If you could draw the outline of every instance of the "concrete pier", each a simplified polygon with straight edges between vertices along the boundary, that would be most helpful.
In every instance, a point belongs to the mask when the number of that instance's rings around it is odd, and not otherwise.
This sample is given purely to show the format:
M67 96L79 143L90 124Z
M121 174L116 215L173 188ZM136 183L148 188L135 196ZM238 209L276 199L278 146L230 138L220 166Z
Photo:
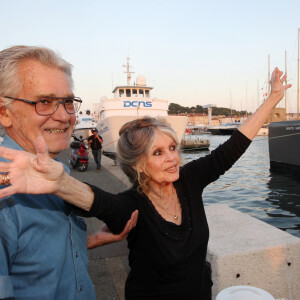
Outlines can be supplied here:
M223 205L212 205L205 208L210 229L210 238L208 248L207 260L211 263L212 268L213 292L213 300L222 289L235 285L250 285L264 289L277 299L300 300L300 239L254 218ZM89 271L96 290L97 300L124 300L124 285L129 269L127 261L127 254L126 241L116 243L104 246L88 251L89 263ZM127 189L130 185L127 178L111 159L102 156L102 166L100 174L95 172L96 167L91 157L89 169L85 172L81 173L75 170L71 170L71 175L82 181L90 183L110 192L117 193ZM97 231L102 224L98 219L92 218L87 220L88 234ZM67 162L67 152L60 154L61 161Z
M212 279L214 283L212 292L214 300L219 291L231 286L242 285L248 285L260 288L270 293L276 299L300 300L300 239L270 225L257 219L233 209L225 205L212 205L205 208L210 230L210 238L208 246L207 260L211 263L212 271Z

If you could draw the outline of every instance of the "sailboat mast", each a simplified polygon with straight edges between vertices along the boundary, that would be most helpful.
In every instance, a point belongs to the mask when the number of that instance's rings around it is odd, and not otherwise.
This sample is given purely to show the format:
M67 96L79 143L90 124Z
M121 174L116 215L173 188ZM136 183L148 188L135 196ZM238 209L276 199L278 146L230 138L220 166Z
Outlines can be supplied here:
M270 76L270 55L268 55L268 93L267 97L271 96L270 95L270 86L271 88L270 83L271 83Z
M257 109L259 106L259 80L257 80Z
M230 112L231 122L233 122L232 117L232 99L231 88L230 91Z
M287 51L285 51L285 74L286 76L285 85L287 85ZM285 90L285 112L287 109L287 90Z
M300 81L299 74L299 57L300 41L300 28L298 28L298 80L297 95L297 120L299 120L299 84L300 86L299 79Z

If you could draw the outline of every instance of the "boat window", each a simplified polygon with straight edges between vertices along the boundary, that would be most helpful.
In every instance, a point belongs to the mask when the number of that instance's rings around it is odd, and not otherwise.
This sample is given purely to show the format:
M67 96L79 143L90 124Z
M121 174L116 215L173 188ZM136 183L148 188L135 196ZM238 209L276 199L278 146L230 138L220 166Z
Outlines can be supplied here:
M119 97L124 97L124 89L119 89Z
M93 121L92 118L82 118L81 121L84 122L92 122Z
M126 89L126 97L131 97L131 90L130 89Z
M137 97L138 96L137 93L137 89L133 89L132 91L132 95L133 97Z
M139 97L144 97L144 93L143 89L139 89Z
M145 97L150 97L150 91L149 90L145 90Z

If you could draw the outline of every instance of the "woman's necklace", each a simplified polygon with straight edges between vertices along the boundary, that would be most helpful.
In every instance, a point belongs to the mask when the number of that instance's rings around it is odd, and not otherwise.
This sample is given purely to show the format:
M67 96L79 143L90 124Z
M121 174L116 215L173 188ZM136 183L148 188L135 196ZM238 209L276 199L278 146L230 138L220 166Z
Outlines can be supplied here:
M173 195L168 206L166 207L164 207L156 198L155 200L156 194L154 198L153 195L151 198L157 206L158 206L162 209L167 213L172 216L173 216L174 220L178 220L179 216L177 214L177 208L176 201L174 201L175 207L175 214L170 212L169 209L170 206L173 201L174 197Z

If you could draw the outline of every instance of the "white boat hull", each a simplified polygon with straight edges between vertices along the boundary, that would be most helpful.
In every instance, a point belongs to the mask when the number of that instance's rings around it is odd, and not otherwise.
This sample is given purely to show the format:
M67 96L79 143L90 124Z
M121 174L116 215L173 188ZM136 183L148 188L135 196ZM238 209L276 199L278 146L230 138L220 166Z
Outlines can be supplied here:
M106 118L98 123L97 127L103 139L102 147L104 152L111 153L116 153L117 144L119 137L119 131L122 126L126 123L133 120L138 118L138 116L111 116ZM162 116L158 118L166 120L166 122L170 124L174 131L175 131L178 138L179 142L181 141L184 134L188 118L184 116Z

